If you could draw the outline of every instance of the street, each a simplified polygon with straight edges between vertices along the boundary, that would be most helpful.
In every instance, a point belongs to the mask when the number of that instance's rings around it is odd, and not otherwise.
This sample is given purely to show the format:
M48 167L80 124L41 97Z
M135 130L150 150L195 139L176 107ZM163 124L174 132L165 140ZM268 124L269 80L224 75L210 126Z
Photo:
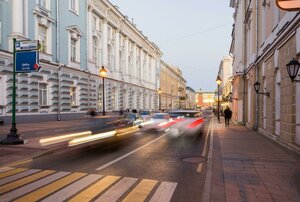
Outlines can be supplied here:
M208 153L203 151L205 147L205 143L209 122L207 122L206 127L202 136L197 135L189 137L172 137L166 133L140 132L125 135L119 138L92 144L85 146L67 148L59 152L36 159L27 163L18 165L18 168L46 170L53 170L56 172L80 173L89 174L97 174L97 181L95 177L91 177L86 182L86 187L80 187L76 190L72 188L73 194L63 199L70 199L73 197L80 197L79 193L93 184L105 179L105 177L118 176L118 179L112 178L109 182L110 188L102 193L100 188L98 193L89 193L91 197L114 197L119 200L128 198L137 191L139 198L134 199L140 202L143 197L148 200L154 199L161 196L163 201L167 201L172 198L172 201L201 201L203 188L205 179L205 165L206 159L200 155ZM0 201L12 200L25 194L17 190L0 195ZM52 192L41 195L31 191L35 190L26 189L28 193L32 192L32 197L39 197L43 198ZM33 187L41 189L43 184L41 181L40 187ZM76 179L66 184L75 183ZM5 184L0 189L6 189ZM113 186L119 187L116 191ZM55 193L59 194L63 189ZM29 199L25 195L23 199ZM61 178L65 177L67 175L62 175ZM118 186L118 183L123 184Z

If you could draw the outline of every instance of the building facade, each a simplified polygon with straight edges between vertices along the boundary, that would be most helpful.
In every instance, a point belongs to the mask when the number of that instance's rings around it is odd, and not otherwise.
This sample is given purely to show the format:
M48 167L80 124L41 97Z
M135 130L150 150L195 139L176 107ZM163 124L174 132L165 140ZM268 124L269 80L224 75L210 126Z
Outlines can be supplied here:
M185 103L186 109L196 109L196 94L195 90L188 86L186 88L186 94L185 98L186 104Z
M207 92L197 91L196 94L196 107L200 109L203 108L209 108L214 106L215 104L215 92Z
M235 23L232 36L231 52L234 57L234 69L236 73L233 82L233 90L242 104L237 105L238 111L243 111L243 115L237 117L242 119L244 124L250 128L257 129L260 133L289 148L299 152L300 144L300 84L291 82L286 69L286 64L290 62L293 58L299 59L300 49L300 31L299 27L300 17L299 12L289 12L281 10L277 7L275 1L245 1L233 0L229 3L235 10L234 17ZM257 81L261 84L260 92L265 94L256 94L253 85ZM268 92L271 96L266 96Z
M185 96L186 94L186 81L183 77L181 70L177 67L173 67L169 65L162 61L161 60L160 76L161 102L160 101L161 107L161 109L166 111L174 109L182 109L186 108Z
M13 0L9 1L0 1L0 116L9 123L12 110L12 98L13 38L20 40L40 40L40 60L41 70L37 72L17 74L17 118L18 122L29 121L28 116L33 116L40 120L56 120L79 117L85 114L90 110L102 111L103 96L105 100L106 110L110 112L128 109L158 109L158 96L157 91L159 83L159 72L162 53L159 48L138 30L116 7L106 0L70 0L60 1L42 0L28 1ZM99 70L103 65L107 71L107 75L104 86L99 75ZM105 95L101 94L105 87Z

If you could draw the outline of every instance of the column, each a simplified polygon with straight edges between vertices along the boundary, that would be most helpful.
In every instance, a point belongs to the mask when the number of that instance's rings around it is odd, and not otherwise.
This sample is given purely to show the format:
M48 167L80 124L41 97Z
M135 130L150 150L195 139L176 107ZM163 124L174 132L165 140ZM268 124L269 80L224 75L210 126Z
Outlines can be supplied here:
M11 35L14 36L24 36L23 30L24 23L23 18L24 8L24 4L23 0L13 0L12 3L12 31Z
M127 77L129 70L128 71L129 66L128 61L129 49L128 45L129 39L126 35L125 37L125 41L124 39L125 46L124 51L124 64L125 62L124 67L124 73ZM127 78L126 76L125 78Z
M134 78L135 79L136 79L137 69L136 70L137 66L136 63L137 55L136 57L137 53L136 48L137 48L136 43L133 43L133 49L132 62L133 60L132 64L133 62L132 69L133 67L132 74Z
M119 55L120 47L120 30L118 29L116 29L115 40L115 69L118 73L120 69L120 53Z
M108 51L107 47L108 41L108 28L107 21L105 18L103 21L103 33L102 42L103 48L102 46L103 50L102 48L103 52L103 64L106 69L108 65Z

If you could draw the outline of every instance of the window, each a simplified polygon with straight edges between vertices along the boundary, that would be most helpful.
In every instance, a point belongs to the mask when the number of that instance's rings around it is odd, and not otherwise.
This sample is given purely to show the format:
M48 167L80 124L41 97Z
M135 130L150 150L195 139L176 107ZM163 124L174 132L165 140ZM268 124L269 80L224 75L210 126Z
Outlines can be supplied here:
M76 10L76 4L75 0L70 0L70 6L72 10Z
M70 0L69 3L69 9L73 12L75 12L78 16L79 12L79 1L77 0Z
M77 54L77 49L76 44L77 46L77 41L76 40L72 38L71 41L71 61L77 61L76 52Z
M93 16L92 25L92 30L95 31L96 29L97 20L96 16Z
M40 45L40 52L47 53L48 49L47 51L47 28L44 27L40 25L38 27L38 38Z
M94 35L93 40L93 60L96 64L97 66L99 64L98 57L98 41L96 37Z
M76 106L77 106L76 93L76 87L75 86L71 86L70 89L70 105L71 107Z
M39 97L39 105L42 106L47 106L47 84L45 83L39 83L39 92L38 97L39 95L38 99Z
M47 4L47 0L37 0L37 4L42 7L45 8L46 8Z

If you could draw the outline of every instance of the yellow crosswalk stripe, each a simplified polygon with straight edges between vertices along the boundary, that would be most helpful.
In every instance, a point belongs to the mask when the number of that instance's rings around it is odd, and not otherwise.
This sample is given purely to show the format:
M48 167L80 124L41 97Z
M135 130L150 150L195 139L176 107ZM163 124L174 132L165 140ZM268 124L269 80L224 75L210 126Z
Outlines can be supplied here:
M27 170L29 169L19 168L18 168L4 172L0 174L0 179L13 175Z
M50 170L47 170L34 174L30 176L23 178L7 184L0 186L0 194L7 192L24 185L29 183L46 176L51 174L55 172L55 171Z
M154 180L150 180L144 179L135 187L123 201L124 202L137 202L144 201L152 190L157 183L158 182Z
M26 195L16 200L16 201L21 202L35 201L39 200L48 195L71 183L88 174L84 173L74 173L70 175L69 175L50 184L37 190Z
M96 183L90 187L80 193L68 201L74 202L83 201L89 201L105 190L108 187L120 178L121 177L115 176L107 176Z

